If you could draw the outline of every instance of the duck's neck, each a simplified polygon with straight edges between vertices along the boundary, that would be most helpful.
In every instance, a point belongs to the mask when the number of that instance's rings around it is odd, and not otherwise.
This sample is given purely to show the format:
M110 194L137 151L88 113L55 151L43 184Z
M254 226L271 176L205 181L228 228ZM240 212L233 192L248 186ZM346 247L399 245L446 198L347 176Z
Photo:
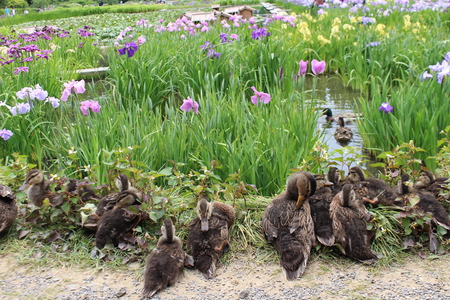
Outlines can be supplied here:
M45 181L43 181L38 184L32 185L28 188L27 195L28 197L32 202L44 200L46 197L46 190Z

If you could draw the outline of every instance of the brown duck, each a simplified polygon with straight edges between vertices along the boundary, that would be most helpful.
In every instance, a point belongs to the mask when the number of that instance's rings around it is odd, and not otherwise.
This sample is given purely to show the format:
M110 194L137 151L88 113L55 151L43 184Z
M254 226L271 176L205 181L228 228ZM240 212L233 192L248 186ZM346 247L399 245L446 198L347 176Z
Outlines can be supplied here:
M151 298L154 294L168 286L174 285L177 281L182 271L185 264L193 265L192 257L188 256L182 249L182 242L179 237L175 236L175 227L170 219L165 219L162 227L161 228L162 234L156 246L148 256L146 262L144 274L144 287L142 295L145 298Z
M216 201L212 202L208 202L207 197L203 196L197 203L197 216L189 225L189 232L187 240L187 245L194 260L194 265L203 275L206 279L210 279L214 277L217 263L219 259L222 255L230 250L229 239L229 228L234 223L235 217L235 212L232 206Z
M449 178L445 177L440 177L436 178L432 172L428 171L423 171L418 178L414 186L414 190L419 191L426 191L430 192L434 194L436 198L441 198L449 199L450 195L447 185L449 185Z
M322 244L326 246L332 246L335 242L335 238L333 234L332 222L329 210L331 202L333 198L333 183L325 180L322 175L313 175L316 181L317 187L316 193L309 197L310 200L311 214L314 224L314 229L317 240Z
M13 224L18 214L18 209L17 205L15 201L15 196L11 189L7 185L0 184L0 234L6 232Z
M360 199L358 200L351 184L345 184L343 190L334 197L330 206L330 213L333 224L333 231L337 241L342 245L346 255L364 263L370 264L376 262L378 258L371 250L370 247L368 230L366 228L366 222L370 219L370 215Z
M335 139L340 143L346 144L347 143L351 140L353 136L353 132L352 131L349 127L345 127L345 125L344 118L340 116L337 122L338 126L334 134Z
M294 280L302 276L306 268L309 258L311 249L315 243L314 223L311 214L309 199L316 191L316 181L312 175L306 172L297 172L290 177L288 181L286 191L275 198L267 207L264 213L262 221L262 227L266 240L274 245L279 255L282 268L287 280Z

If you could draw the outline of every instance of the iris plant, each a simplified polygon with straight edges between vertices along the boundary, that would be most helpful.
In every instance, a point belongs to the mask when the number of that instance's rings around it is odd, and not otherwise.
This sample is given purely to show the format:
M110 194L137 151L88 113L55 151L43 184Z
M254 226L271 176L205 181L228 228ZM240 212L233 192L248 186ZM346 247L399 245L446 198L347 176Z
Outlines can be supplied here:
M180 107L180 109L186 112L193 110L197 115L199 112L198 110L199 106L198 102L197 102L189 97L186 97L188 98L183 100L183 104Z
M379 108L379 112L392 113L393 113L394 109L389 103L390 102L383 102Z
M83 114L83 115L87 116L89 112L89 109L96 113L99 113L101 107L97 101L90 100L88 101L84 101L79 104L81 104L80 109Z
M267 93L257 91L255 87L253 85L251 88L255 93L255 95L251 96L251 102L256 105L258 105L259 102L263 102L265 104L269 103L271 100L271 96Z
M78 81L72 80L71 82L65 83L64 84L65 89L64 90L61 97L61 101L67 101L67 100L70 94L71 96L72 89L77 94L84 93L85 91L85 82L84 80Z
M124 48L120 49L118 49L118 51L120 55L124 55L127 54L130 58L134 56L135 53L138 49L138 45L134 42L130 42L132 43L126 43Z
M311 63L312 72L316 75L320 74L324 72L326 67L326 62L324 61L318 61L315 59L313 59Z
M13 134L10 130L4 129L0 129L0 137L3 138L4 141L8 140Z

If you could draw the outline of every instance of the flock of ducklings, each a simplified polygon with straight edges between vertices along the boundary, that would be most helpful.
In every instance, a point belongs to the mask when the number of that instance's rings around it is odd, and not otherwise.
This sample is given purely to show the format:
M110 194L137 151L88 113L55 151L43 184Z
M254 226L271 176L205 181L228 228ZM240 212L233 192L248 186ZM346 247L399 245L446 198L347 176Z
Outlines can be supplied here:
M392 189L379 179L367 178L360 167L354 167L350 169L346 178L341 180L340 171L333 167L329 171L326 179L322 176L300 171L290 176L285 191L273 199L266 208L261 223L266 240L274 245L279 255L281 266L287 280L294 280L302 276L307 266L311 250L318 242L329 247L339 242L347 256L367 264L377 262L377 256L370 248L370 236L365 223L371 218L366 208L367 204L375 205L406 206L412 198L419 199L412 209L427 213L432 213L434 225L440 225L450 230L449 214L436 198L446 191L447 178L435 178L430 171L423 171L413 187L407 174L402 175L397 188ZM175 234L175 227L170 219L164 220L161 230L162 234L156 246L148 256L145 264L143 297L151 297L160 290L175 283L185 266L190 265L198 269L206 279L214 278L218 259L230 249L229 230L235 219L235 211L232 206L217 201L209 202L207 196L201 196L197 203L197 216L189 225L189 232L186 242L189 254L183 250L183 242ZM85 227L95 232L95 244L97 249L102 249L109 240L117 247L124 235L140 222L143 216L138 213L132 213L124 208L139 204L138 199L142 199L142 193L132 186L127 176L121 174L115 180L118 191L102 197L97 196L86 182L65 178L61 179L56 183L65 185L65 192L77 195L85 201L94 199L98 201L96 213L89 216ZM46 198L52 203L60 202L60 195L50 190L51 180L45 180L43 173L35 168L29 172L20 190L27 190L27 196L30 202L40 207ZM10 188L0 184L0 233L7 231L13 224L18 212L14 194Z

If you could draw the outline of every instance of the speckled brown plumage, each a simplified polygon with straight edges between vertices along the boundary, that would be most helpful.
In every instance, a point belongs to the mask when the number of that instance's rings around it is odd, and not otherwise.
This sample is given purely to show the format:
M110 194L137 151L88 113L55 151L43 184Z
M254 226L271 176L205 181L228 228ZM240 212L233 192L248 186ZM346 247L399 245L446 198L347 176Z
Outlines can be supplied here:
M293 280L302 276L306 268L309 258L311 249L315 243L314 223L311 214L309 199L315 192L316 188L316 182L312 175L306 172L297 172L290 177L288 181L286 191L275 198L266 208L262 221L262 227L267 241L272 243L278 252L283 272L288 280Z
M322 176L318 175L314 175L317 185L317 189L314 195L309 197L310 200L311 214L314 224L314 229L317 240L322 244L326 246L332 246L335 242L335 238L333 234L332 222L329 210L331 202L333 198L333 184L330 182L325 180Z
M17 205L15 201L15 196L11 189L7 185L0 184L0 234L6 232L13 224L16 218L18 213L18 209Z
M175 227L170 219L166 219L161 229L163 234L156 246L148 256L146 262L144 274L144 287L142 295L145 297L151 298L156 292L176 283L182 271L185 264L192 264L192 259L182 250L182 243L179 237L175 236Z
M415 191L427 191L433 193L436 198L450 199L450 191L447 187L450 183L448 177L435 177L433 173L429 171L423 171L417 179L417 183L413 186Z
M113 208L104 212L98 223L98 229L95 236L96 242L96 246L99 250L103 248L110 239L116 248L123 238L123 236L133 228L141 220L141 213L135 213L131 212L126 209L119 206L114 206ZM118 197L118 202L123 201L132 202L136 201L137 197L136 194L128 190L127 190L120 193Z
M345 144L349 142L352 138L353 137L353 133L351 129L347 127L345 127L345 122L343 117L339 117L338 120L338 126L334 134L335 139L340 143Z
M355 193L351 184L345 184L343 190L334 197L330 206L330 213L333 223L333 231L337 241L342 245L346 255L364 263L374 263L379 258L371 251L368 232L366 228L366 222L371 218L367 210L361 201L356 198Z
M202 273L205 278L210 279L215 276L216 265L219 259L225 252L229 251L229 243L228 239L229 233L229 228L233 223L235 219L235 213L233 207L227 204L215 201L211 203L204 197L198 201L197 208L197 216L189 225L189 234L187 240L187 245L194 260L195 267Z

